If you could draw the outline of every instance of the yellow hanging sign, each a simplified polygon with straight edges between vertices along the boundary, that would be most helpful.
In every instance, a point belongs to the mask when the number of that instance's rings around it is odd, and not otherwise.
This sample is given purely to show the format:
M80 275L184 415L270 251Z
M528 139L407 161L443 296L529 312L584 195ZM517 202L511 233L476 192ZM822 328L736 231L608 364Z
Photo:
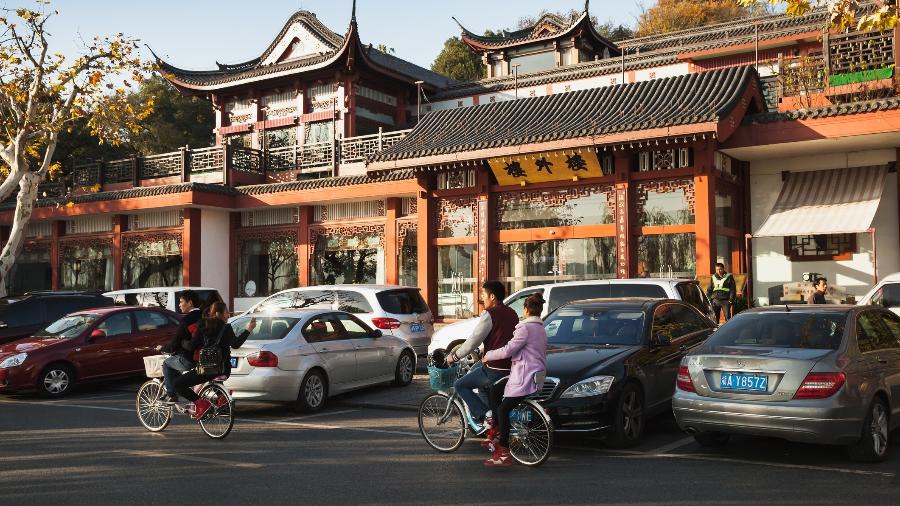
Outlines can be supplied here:
M586 178L602 177L604 174L597 156L593 150L558 151L533 155L526 155L491 158L488 162L494 175L500 185L513 185L551 181L571 180L573 177Z

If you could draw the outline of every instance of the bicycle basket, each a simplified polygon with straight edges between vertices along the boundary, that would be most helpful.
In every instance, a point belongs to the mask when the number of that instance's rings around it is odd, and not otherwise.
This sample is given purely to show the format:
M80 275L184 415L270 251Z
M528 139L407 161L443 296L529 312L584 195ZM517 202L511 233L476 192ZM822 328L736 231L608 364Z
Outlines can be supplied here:
M147 356L143 357L146 375L149 378L159 378L163 377L162 368L163 364L168 357L168 355L154 355L152 356Z
M432 366L428 366L430 385L433 390L449 390L453 385L458 377L458 370L455 364L445 368L440 368Z

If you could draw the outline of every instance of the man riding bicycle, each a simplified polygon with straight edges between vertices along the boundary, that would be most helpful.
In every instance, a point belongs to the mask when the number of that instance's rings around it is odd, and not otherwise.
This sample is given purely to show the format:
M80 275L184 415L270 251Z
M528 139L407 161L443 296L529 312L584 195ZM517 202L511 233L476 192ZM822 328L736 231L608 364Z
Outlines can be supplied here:
M485 308L471 336L453 352L447 355L447 363L451 364L466 356L483 344L485 353L503 347L512 339L515 328L519 321L517 313L502 302L505 296L505 286L498 281L489 281L483 284L481 291L481 302ZM484 422L489 407L473 390L478 389L481 394L487 395L492 385L510 373L511 360L507 358L484 362L474 367L454 384L455 390L467 405L474 420L479 423ZM488 420L487 424L493 429L493 420ZM489 438L494 437L489 433Z

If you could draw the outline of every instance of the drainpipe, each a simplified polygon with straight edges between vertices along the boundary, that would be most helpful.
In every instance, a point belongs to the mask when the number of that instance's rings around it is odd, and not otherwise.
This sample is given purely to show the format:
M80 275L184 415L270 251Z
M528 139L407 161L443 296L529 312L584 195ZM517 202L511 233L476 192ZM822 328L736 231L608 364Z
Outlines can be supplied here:
M752 234L745 234L745 250L744 254L745 260L745 272L747 275L745 300L746 299L748 308L752 307L752 296L753 276L751 270L752 264L750 247L751 241L753 237Z
M874 284L877 285L878 281L877 266L877 258L876 235L876 228L874 227L867 229L871 236L872 242L873 271Z

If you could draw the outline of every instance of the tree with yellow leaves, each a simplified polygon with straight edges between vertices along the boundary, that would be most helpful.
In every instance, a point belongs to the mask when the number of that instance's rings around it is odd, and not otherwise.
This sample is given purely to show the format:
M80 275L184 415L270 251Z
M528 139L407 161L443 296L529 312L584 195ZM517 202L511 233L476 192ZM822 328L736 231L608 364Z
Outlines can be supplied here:
M843 30L847 28L854 28L860 31L881 30L893 29L898 24L898 11L900 7L897 0L875 0L873 9L861 13L860 0L764 0L771 5L784 7L787 14L794 16L801 16L818 7L825 7L829 9L831 25L838 30ZM759 0L736 0L739 5L746 6L754 4Z
M6 279L23 244L25 227L31 218L40 183L60 169L52 160L60 133L81 117L86 120L92 133L103 141L115 144L123 141L130 131L137 131L139 122L152 112L152 102L135 106L127 100L126 90L135 82L140 82L147 68L137 55L138 41L121 33L106 37L96 37L85 43L80 55L71 59L51 51L45 24L58 12L48 10L48 1L41 0L36 10L22 8L0 10L0 129L0 201L6 200L17 191L15 211L9 237L0 254L0 295L6 295Z

